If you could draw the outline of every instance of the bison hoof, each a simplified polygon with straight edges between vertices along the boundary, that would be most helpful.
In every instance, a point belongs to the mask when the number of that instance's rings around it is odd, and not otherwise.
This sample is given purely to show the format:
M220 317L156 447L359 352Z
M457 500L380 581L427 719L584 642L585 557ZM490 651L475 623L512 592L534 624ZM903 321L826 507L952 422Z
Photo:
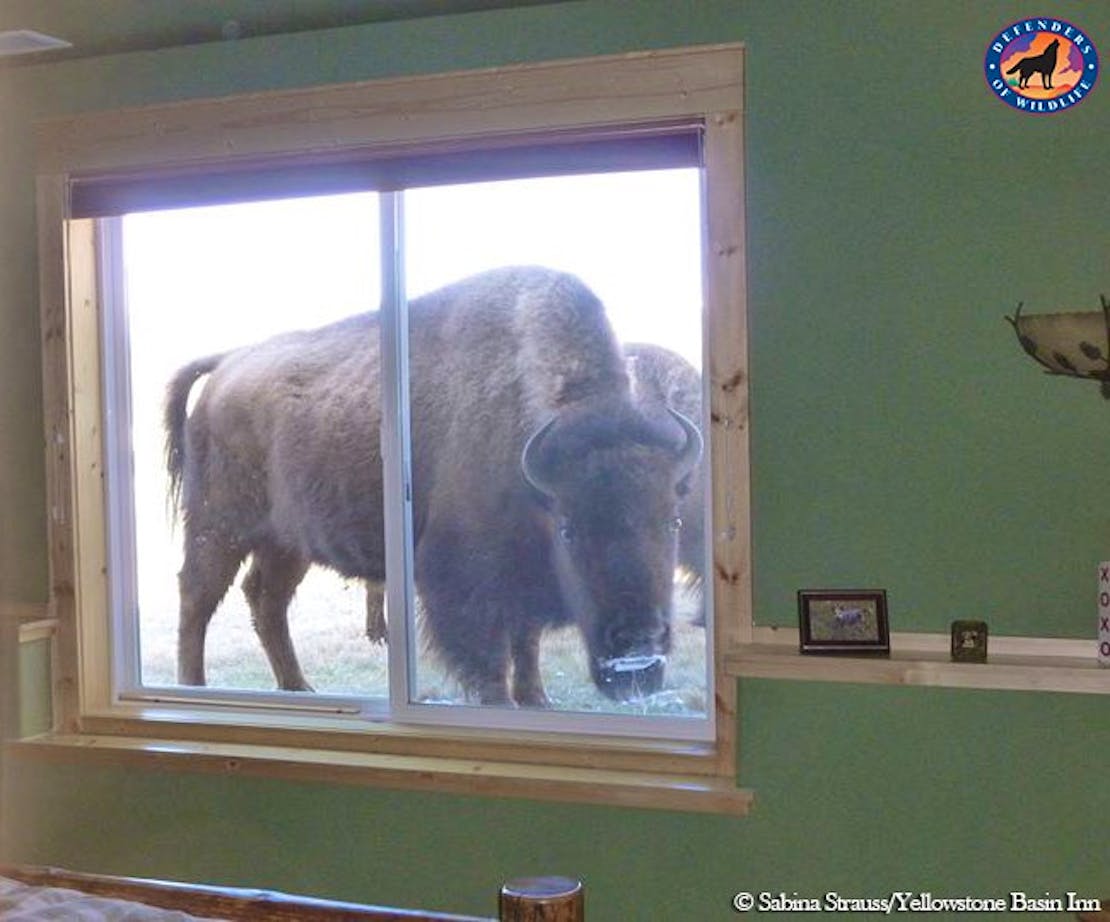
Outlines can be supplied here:
M611 699L623 702L638 701L659 691L662 686L666 662L666 657L659 654L648 655L621 657L600 661L595 676L597 686L601 692Z
M516 697L516 702L519 707L528 708L546 709L550 707L550 701L542 689L541 690L529 692L528 694L518 694Z

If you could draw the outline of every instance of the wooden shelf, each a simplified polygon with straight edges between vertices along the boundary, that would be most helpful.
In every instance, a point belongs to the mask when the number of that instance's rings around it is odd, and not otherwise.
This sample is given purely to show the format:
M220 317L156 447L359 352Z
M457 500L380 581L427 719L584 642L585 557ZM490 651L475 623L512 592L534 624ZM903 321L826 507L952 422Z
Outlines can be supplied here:
M907 648L900 648L898 634L892 638L892 653L888 656L801 655L795 643L789 644L789 631L776 631L773 642L759 642L740 646L725 656L725 671L732 676L791 680L1011 690L1029 690L1097 694L1110 694L1110 668L1099 667L1094 652L1094 644L1026 638L1001 638L999 653L990 652L987 663L952 663L943 635L901 635Z

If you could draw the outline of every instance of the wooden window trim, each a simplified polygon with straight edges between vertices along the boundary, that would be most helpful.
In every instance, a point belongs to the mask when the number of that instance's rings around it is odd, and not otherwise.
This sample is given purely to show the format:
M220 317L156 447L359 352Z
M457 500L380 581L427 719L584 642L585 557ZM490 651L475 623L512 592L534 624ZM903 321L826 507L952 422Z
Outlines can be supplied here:
M47 465L51 618L56 619L55 732L44 738L12 744L19 757L97 758L211 770L220 765L285 776L331 777L320 765L334 764L334 780L565 799L744 813L752 796L736 787L736 681L726 673L724 653L751 637L746 287L743 152L743 50L741 45L717 45L185 102L49 120L37 128L40 275ZM162 169L190 169L254 158L333 154L347 150L465 144L476 139L651 124L692 118L702 122L706 171L706 281L711 467L715 487L713 560L716 739L704 744L473 732L383 724L361 725L357 733L339 724L207 715L202 708L171 710L114 703L109 678L110 657L98 326L99 298L93 220L69 220L69 191L77 181Z

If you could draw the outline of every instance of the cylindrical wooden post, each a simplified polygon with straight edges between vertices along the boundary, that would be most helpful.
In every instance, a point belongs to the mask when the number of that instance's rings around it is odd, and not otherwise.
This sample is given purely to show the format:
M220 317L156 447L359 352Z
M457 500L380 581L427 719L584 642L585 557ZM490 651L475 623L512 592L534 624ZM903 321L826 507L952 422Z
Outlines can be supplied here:
M584 896L581 881L563 877L536 877L510 880L501 887L499 902L499 917L502 922L584 922Z

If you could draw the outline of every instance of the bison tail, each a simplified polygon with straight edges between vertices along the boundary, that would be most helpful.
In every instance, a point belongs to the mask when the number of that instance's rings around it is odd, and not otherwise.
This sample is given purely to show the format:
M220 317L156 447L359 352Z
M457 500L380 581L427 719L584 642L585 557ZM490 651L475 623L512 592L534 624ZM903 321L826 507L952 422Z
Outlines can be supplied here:
M169 491L169 502L172 515L176 519L180 504L185 458L185 427L189 395L193 385L202 376L212 371L223 357L216 355L199 359L180 369L174 376L167 388L164 412L165 442L165 458L170 480Z

